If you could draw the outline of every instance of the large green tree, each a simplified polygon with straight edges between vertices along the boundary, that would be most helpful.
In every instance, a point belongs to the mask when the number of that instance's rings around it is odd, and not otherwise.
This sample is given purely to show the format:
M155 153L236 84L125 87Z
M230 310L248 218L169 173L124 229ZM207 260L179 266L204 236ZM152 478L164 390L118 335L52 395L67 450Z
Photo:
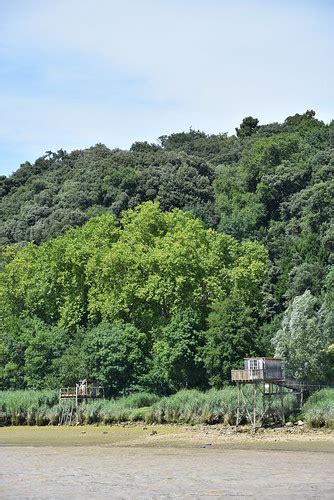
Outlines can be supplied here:
M323 381L327 379L331 371L331 360L329 347L334 343L334 323L333 302L329 301L329 298L321 305L319 300L311 294L308 289L302 295L295 298L284 314L281 326L273 340L276 355L284 357L286 361L288 375L300 380Z
M253 116L248 116L243 119L239 127L240 128L236 128L236 133L239 138L243 138L248 137L255 133L259 128L259 120L256 118L251 117Z
M206 342L203 351L203 359L208 373L210 385L216 387L220 387L225 383L229 382L231 369L239 367L244 357L260 354L258 349L257 322L254 313L250 307L245 304L239 296L233 295L221 302L213 305L213 309L208 318L209 327L206 333Z
M157 390L161 392L170 392L186 388L206 386L206 377L203 364L200 353L200 350L204 342L204 333L200 328L194 314L190 309L175 315L169 324L161 329L155 332L152 353L152 366L148 376L149 383Z
M87 376L91 379L95 380L105 385L111 395L116 396L122 391L140 383L141 378L147 370L148 350L148 341L147 336L132 325L120 323L113 324L101 323L100 325L90 330L87 335L84 342L83 351Z
M89 329L101 323L114 324L120 322L132 325L148 337L150 344L149 359L160 359L161 375L169 388L200 383L197 371L201 369L197 354L202 341L199 331L204 326L211 303L223 301L231 294L237 294L243 302L260 311L263 298L262 287L267 271L267 254L263 246L255 242L238 243L233 237L206 228L204 224L192 215L177 209L163 213L157 203L148 202L135 209L124 212L120 226L113 215L103 215L93 218L81 228L73 229L62 236L39 245L29 244L24 248L14 252L5 264L0 285L1 304L0 309L4 321L21 317L36 318L47 329L33 338L22 348L29 361L29 378L23 378L28 386L37 386L37 377L41 379L40 385L50 385L51 378L43 370L52 366L55 381L73 380L75 373L82 373L81 368L66 377L66 366L71 367L77 351L73 344L79 327ZM53 330L56 326L66 331L69 339L66 352L57 354L53 352ZM196 319L196 325L191 325L184 315L190 309ZM4 328L2 339L7 350L6 332ZM43 345L39 354L38 349L39 341ZM178 327L176 318L183 318ZM103 377L111 385L111 378Z

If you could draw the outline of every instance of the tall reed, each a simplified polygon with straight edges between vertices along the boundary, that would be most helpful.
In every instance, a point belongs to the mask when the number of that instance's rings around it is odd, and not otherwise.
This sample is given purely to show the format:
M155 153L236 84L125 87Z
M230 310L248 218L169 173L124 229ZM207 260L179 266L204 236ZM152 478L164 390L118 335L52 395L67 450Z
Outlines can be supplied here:
M58 400L58 395L57 391L49 390L43 390L39 391L35 390L18 390L16 391L0 391L0 406L1 418L5 423L15 425L24 424L26 423L30 425L48 423L47 410L55 405Z
M109 424L128 421L138 421L164 423L186 423L191 424L202 423L212 424L216 423L235 424L238 399L237 388L230 386L220 390L212 389L206 392L202 392L198 390L182 390L171 396L161 398L154 394L146 392L137 393L121 398L113 400L97 400L82 404L75 413L70 408L73 402L64 400L59 403L57 391L0 391L0 417L3 424L8 425L44 425L48 424L55 425L69 421L64 416L70 414L71 424L75 421L88 424L99 423ZM247 396L241 411L241 423L246 423L248 414L252 410L252 387L245 387L244 392ZM295 396L287 393L284 397L284 409L286 416L294 412ZM273 399L272 405L273 409L280 409L281 402ZM261 394L258 394L257 404L261 405Z
M143 420L144 418L145 412L135 411L139 409L150 407L160 399L160 397L154 394L146 392L139 393L135 393L126 397L121 398L114 400L101 400L88 403L81 408L81 421L88 423L102 422L108 424L136 420L141 420L140 415L143 415Z
M237 388L231 386L220 390L212 389L207 392L201 392L197 390L186 390L180 391L172 396L163 398L152 407L152 420L161 423L186 423L190 424L203 423L212 424L216 423L235 424L238 404L238 397ZM248 416L251 412L253 403L252 396L252 387L246 385L242 390L245 398L241 400L240 409L240 415L241 423L247 423ZM293 394L285 394L283 400L283 407L285 416L289 416L293 411L297 400ZM271 421L276 418L281 409L282 402L276 398L272 398L272 410ZM260 409L262 405L262 395L258 392L257 399L257 405Z
M305 404L303 408L302 413L304 419L307 424L313 427L321 427L334 428L334 389L323 389L311 395Z

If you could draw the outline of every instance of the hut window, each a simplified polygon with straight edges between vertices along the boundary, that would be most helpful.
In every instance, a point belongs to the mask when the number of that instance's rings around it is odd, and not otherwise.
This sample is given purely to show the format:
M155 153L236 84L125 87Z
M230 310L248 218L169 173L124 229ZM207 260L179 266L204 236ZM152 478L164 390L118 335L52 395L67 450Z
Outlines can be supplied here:
M250 370L257 370L258 368L258 360L250 360L249 363Z

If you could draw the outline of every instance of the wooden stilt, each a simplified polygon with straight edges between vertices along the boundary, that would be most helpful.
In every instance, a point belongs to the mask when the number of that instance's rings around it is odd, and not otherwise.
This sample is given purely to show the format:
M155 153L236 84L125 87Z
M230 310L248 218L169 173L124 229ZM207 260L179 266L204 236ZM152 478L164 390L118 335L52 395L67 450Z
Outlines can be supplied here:
M237 383L237 406L236 423L236 429L237 431L239 426L240 420L240 389L241 391L240 385L241 384Z
M253 420L252 425L253 423L253 432L256 432L256 423L257 411L256 413L257 407L257 403L256 399L257 395L257 385L258 384L254 383L253 388Z

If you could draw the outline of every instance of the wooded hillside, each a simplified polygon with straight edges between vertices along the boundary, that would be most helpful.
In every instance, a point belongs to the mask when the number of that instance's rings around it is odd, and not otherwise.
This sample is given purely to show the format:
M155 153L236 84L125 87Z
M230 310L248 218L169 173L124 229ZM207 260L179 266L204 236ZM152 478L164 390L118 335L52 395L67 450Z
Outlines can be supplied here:
M71 384L81 377L96 378L105 384L113 395L137 386L167 394L183 387L221 387L229 378L229 372L246 355L284 355L292 377L326 381L334 376L333 258L334 122L328 125L316 119L313 110L301 115L290 116L281 124L260 125L256 118L246 117L236 131L236 136L210 135L194 130L160 137L158 144L134 143L129 151L111 150L100 144L85 150L49 152L33 164L24 163L11 177L0 177L0 221L1 262L0 287L0 388L37 388Z

